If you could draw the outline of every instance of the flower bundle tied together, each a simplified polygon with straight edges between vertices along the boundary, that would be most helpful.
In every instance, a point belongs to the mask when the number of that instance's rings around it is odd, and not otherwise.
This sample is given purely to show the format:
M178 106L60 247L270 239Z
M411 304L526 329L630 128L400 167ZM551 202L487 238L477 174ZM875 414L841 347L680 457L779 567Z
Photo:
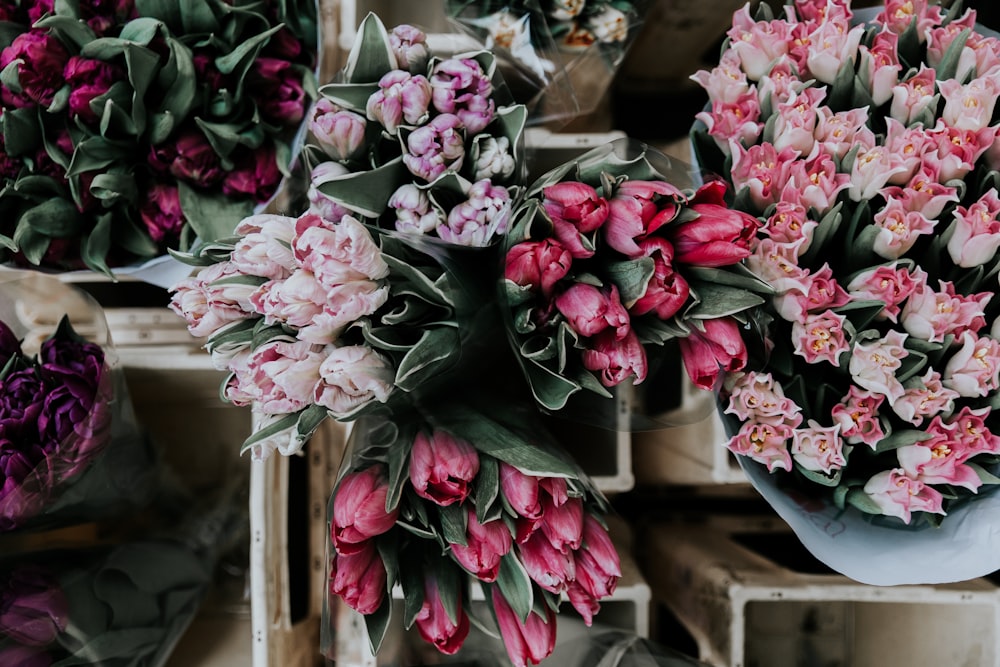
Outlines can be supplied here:
M996 302L1000 239L1000 147L996 106L1000 68L1000 40L975 24L975 12L918 2L891 0L867 22L853 14L848 1L795 0L779 18L763 12L753 19L746 6L736 14L718 67L694 75L711 99L692 135L704 166L722 168L735 188L737 206L763 221L747 265L776 289L769 303L768 354L751 360L746 370L726 377L721 406L734 423L729 449L774 471L785 470L789 482L823 496L840 509L850 505L868 514L934 522L995 483L1000 447L994 411L1000 399L1000 302Z
M455 654L467 639L471 623L483 626L470 607L470 581L479 581L512 663L518 667L541 662L555 647L556 617L563 594L589 626L603 598L613 593L621 573L618 556L601 518L607 508L604 499L580 470L549 442L549 437L528 416L509 409L487 413L459 404L435 411L432 421L396 421L394 426L359 422L353 460L331 498L330 591L365 616L373 649L377 651L391 616L390 590L398 581L403 593L403 622L406 628L415 625L421 637L442 653Z
M506 231L510 207L523 185L524 171L522 137L526 114L523 105L514 104L489 51L463 53L444 58L430 55L423 31L404 24L388 32L375 14L369 14L362 23L348 62L338 81L321 87L322 96L310 114L309 126L313 140L303 153L311 171L309 195L311 210L333 219L347 212L370 220L381 228L435 239L445 244L472 247L490 246Z
M756 218L725 207L726 184L715 180L693 188L688 175L677 173L665 156L622 139L605 148L599 148L539 179L530 189L525 203L516 210L512 232L508 235L504 277L505 299L511 314L510 332L537 401L548 410L560 410L573 393L585 389L609 397L608 389L627 381L642 383L667 340L679 339L687 371L697 386L712 388L721 371L742 369L747 354L739 330L747 312L762 303L770 289L742 266L758 226Z
M0 1L0 17L7 28L0 53L0 99L2 103L0 260L61 270L87 268L107 274L114 267L163 255L169 249L187 250L197 239L208 241L231 235L235 223L272 198L292 156L294 136L313 94L317 49L315 0L270 0L252 5L215 0L180 6L171 0L55 3L51 0L29 3Z

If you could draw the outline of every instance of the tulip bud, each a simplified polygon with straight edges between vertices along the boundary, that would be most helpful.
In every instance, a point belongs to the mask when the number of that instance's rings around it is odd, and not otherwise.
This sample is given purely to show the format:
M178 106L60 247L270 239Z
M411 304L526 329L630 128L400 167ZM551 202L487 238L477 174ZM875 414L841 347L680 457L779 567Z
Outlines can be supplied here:
M492 587L492 601L502 638L509 657L514 667L525 667L538 664L552 653L555 645L556 633L556 615L547 605L543 605L545 615L544 617L533 611L528 616L527 620L523 623L497 587Z
M553 547L563 553L578 549L581 543L584 524L582 499L578 498L570 498L564 503L556 507L548 498L543 504L543 520L541 524L542 532Z
M470 627L470 621L461 603L461 593L459 588L456 604L457 610L457 622L452 622L443 603L437 581L433 576L429 575L424 580L424 602L415 619L418 631L424 640L434 645L437 650L446 655L453 655L460 649L468 634Z
M429 58L429 51L426 41L426 36L424 32L413 26L406 24L400 24L393 28L389 35L390 47L396 59L396 68L414 73L424 70Z
M6 636L24 645L42 647L54 642L60 634L66 630L69 620L69 602L61 588L52 576L33 565L16 569L8 575L0 592L0 636Z
M584 183L568 181L543 188L543 198L542 207L552 222L555 235L576 259L593 255L593 249L584 246L581 236L592 233L603 225L608 218L609 204L594 188Z
M492 98L493 86L490 79L483 70L479 62L471 58L453 58L438 62L434 67L430 77L430 83L432 90L432 103L437 111L444 114L455 114L461 121L470 137L483 131L493 118L495 110L495 103Z
M400 124L419 125L426 121L431 97L431 89L429 81L422 75L413 76L403 70L392 70L384 75L378 83L379 89L369 97L366 106L367 119L379 122L390 135L396 135Z
M619 556L607 532L594 516L588 514L584 519L583 528L583 547L574 552L576 579L569 586L567 593L571 603L584 619L587 626L591 625L593 615L599 608L598 600L614 594L621 572Z
M396 218L395 227L397 231L408 233L427 234L432 232L444 221L444 217L440 210L432 204L425 191L410 182L401 186L389 197L388 206L396 211Z
M504 498L507 502L520 517L535 519L542 516L542 508L539 498L539 481L537 477L526 475L517 468L501 461L500 466L500 476L501 488Z
M625 181L618 188L609 203L608 219L603 231L605 239L610 247L629 257L640 257L643 253L636 242L645 238L675 218L679 208L676 200L683 198L683 194L675 186L663 181Z
M378 609L386 595L387 576L384 564L379 556L375 545L371 542L366 542L359 550L349 554L335 553L331 562L330 592L341 597L347 605L361 614L366 615L373 613Z
M556 307L566 318L573 330L584 337L594 336L606 330L613 330L615 339L620 341L629 333L630 321L627 311L621 303L616 286L600 288L584 283L575 283L554 299Z
M310 118L309 129L316 141L333 160L348 160L356 155L365 143L366 119L358 114L342 109L326 98L321 98L315 105Z
M552 239L544 239L540 241L526 241L513 246L508 253L505 260L505 277L517 285L535 290L539 289L544 297L550 297L556 283L567 275L572 263L572 257L568 250L557 241Z
M452 114L442 114L437 116L427 124L416 129L407 137L403 160L404 164L413 175L430 182L449 169L456 171L461 170L465 156L465 141L462 124L459 118Z
M675 315L686 302L690 293L688 282L673 268L673 248L667 240L659 237L652 237L641 241L638 245L643 254L654 259L654 271L647 284L645 292L629 309L630 314L639 315L654 312L659 319L666 320Z
M331 161L322 163L313 168L310 175L310 185L307 193L307 197L310 203L309 211L318 215L324 219L333 222L340 221L344 215L349 215L350 211L339 203L322 192L318 187L326 182L347 174L349 170L340 163Z
M545 535L543 531L535 531L524 543L519 546L519 554L529 577L542 588L553 593L563 593L576 576L574 559L571 552L563 552L556 548Z
M492 137L485 135L479 135L473 145L470 155L474 165L474 180L499 178L506 179L513 175L516 165L514 158L510 151L510 140L506 137Z
M720 368L729 371L741 370L747 363L747 351L740 332L738 323L731 317L703 320L704 331L694 327L690 335L679 340L679 345L683 361L690 379L698 387L707 390L713 389L720 373Z
M584 367L598 374L598 378L605 387L616 386L630 377L634 377L634 383L638 384L644 380L648 372L647 361L645 350L634 331L630 330L624 338L618 338L614 330L607 329L589 340L589 349L585 349L582 354Z
M489 521L485 525L478 522L474 508L469 507L468 515L466 545L452 544L450 548L455 559L461 566L481 580L487 582L495 581L499 571L500 559L511 549L513 538L507 526L502 520Z
M756 218L743 212L729 209L722 199L726 185L720 181L713 181L701 187L689 203L690 209L699 215L695 219L675 224L669 232L676 252L675 262L710 267L726 266L737 263L750 255L749 246L760 224Z
M336 551L341 554L354 554L365 548L370 538L385 533L393 527L398 516L398 507L389 512L385 509L388 489L382 466L375 465L360 471L353 472L344 477L333 496L333 506L332 539Z
M410 471L410 479L414 489L417 494L442 506L464 502L471 489L470 485L479 472L479 459L475 449L469 443L443 431L436 431L431 434L420 432L415 438L411 454Z

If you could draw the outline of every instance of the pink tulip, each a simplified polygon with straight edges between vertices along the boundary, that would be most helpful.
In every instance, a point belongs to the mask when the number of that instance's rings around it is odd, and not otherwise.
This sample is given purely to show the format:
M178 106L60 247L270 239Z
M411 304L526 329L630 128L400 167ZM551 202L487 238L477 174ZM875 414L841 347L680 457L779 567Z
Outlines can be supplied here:
M909 525L912 511L922 511L945 515L942 505L943 498L940 492L925 483L908 477L902 467L878 473L868 480L862 490L876 503L884 515L896 516Z
M621 573L620 560L617 552L607 532L593 516L588 514L584 519L583 536L583 547L575 552L576 580L569 585L567 594L573 607L581 614L587 626L591 626L593 615L599 607L598 601L603 598L612 595L616 589Z
M654 272L647 284L645 292L629 309L630 314L639 315L654 312L659 319L666 320L676 314L687 301L690 291L688 283L673 267L674 248L665 238L653 237L644 240L638 244L644 255L652 258L654 262Z
M366 104L366 113L368 120L373 120L381 124L390 135L397 135L398 127L403 123L414 126L424 123L428 116L428 108L431 101L431 86L427 78L421 75L414 76L402 70L392 70L384 75L378 82L379 90L371 95Z
M606 330L613 330L615 339L621 341L630 331L630 320L627 312L621 303L616 286L600 288L584 283L574 283L555 299L556 308L562 313L574 331L584 337L594 336Z
M542 206L553 224L555 236L568 249L574 257L585 257L593 255L593 251L584 247L580 236L591 233L601 227L608 217L609 207L607 200L600 196L593 187L581 182L563 182L544 188Z
M726 266L737 263L751 255L749 247L760 225L756 218L746 213L727 208L723 199L726 187L722 181L713 181L701 187L689 203L690 208L698 214L698 218L672 226L669 235L676 251L675 262L710 267Z
M544 605L544 617L533 611L523 623L497 587L492 588L492 601L501 635L509 657L514 667L525 667L538 664L552 653L555 645L556 633L556 615L548 606Z
M598 378L605 387L616 386L630 377L634 377L634 383L641 383L646 377L648 370L645 350L634 331L628 331L627 335L619 339L613 329L607 329L590 340L590 348L583 351L582 360L585 368L598 374Z
M451 58L436 63L430 76L433 106L440 113L454 114L460 118L470 137L482 132L492 120L495 112L495 103L492 98L493 88L492 82L483 70L479 62L471 58Z
M341 161L350 159L358 153L365 143L366 119L358 114L342 109L326 98L321 98L316 103L310 115L309 129L318 144L332 159Z
M456 622L451 621L443 603L437 581L434 577L429 575L424 579L424 602L415 619L416 626L422 638L436 647L438 651L446 655L453 655L460 649L468 634L470 627L470 620L461 605L461 592L458 593Z
M542 588L553 593L562 593L576 577L573 555L571 551L562 551L553 545L549 539L540 531L535 531L524 543L519 546L519 554L529 577Z
M468 513L466 545L454 544L450 546L453 557L464 568L482 581L489 582L495 581L498 574L501 557L510 551L513 540L510 530L502 520L496 520L481 524L476 517L475 509L470 507Z
M343 598L346 604L361 614L366 615L373 613L378 609L386 595L387 576L384 564L380 557L374 544L370 542L362 544L360 550L349 554L335 553L331 562L331 570L330 592Z
M679 340L681 355L689 377L697 387L707 390L712 390L720 374L720 370L731 371L741 370L747 364L747 351L740 332L738 323L731 317L703 320L704 331L693 327L690 335Z
M415 438L411 454L410 471L410 479L416 493L420 496L443 506L464 502L471 489L471 483L479 472L479 458L473 446L465 441L443 431L436 431L431 434L420 432Z
M462 167L465 157L465 146L464 129L460 119L452 114L442 114L435 117L428 123L416 129L407 137L405 150L402 158L405 165L412 174L429 182L433 181L447 170L459 171Z
M572 263L572 257L569 251L557 241L552 239L544 239L540 241L525 241L512 247L505 258L505 278L520 286L540 291L544 297L550 297L557 282L567 275Z
M414 73L424 69L428 61L429 53L425 33L419 29L407 24L401 24L394 27L389 35L391 49L395 57L397 68Z
M621 184L608 204L609 208L608 218L603 230L605 239L610 247L629 257L640 257L643 253L637 243L674 218L679 210L677 200L682 199L683 195L674 185L661 181L626 181Z
M542 532L554 548L563 553L579 549L583 538L584 516L583 504L581 498L571 498L566 502L556 507L548 498L543 503L543 519L540 523Z
M356 554L366 548L371 538L389 531L395 523L399 512L395 507L391 512L386 510L386 500L388 488L383 466L375 465L360 471L350 473L344 477L333 496L333 519L331 529L331 535L335 549L339 554L348 555Z
M500 478L501 488L504 498L518 516L530 519L536 519L542 516L542 509L539 493L539 478L524 474L518 469L506 463L500 462Z
M5 106L11 106L19 108L37 104L44 108L51 104L56 94L64 85L64 68L69 59L69 54L59 39L46 30L33 29L16 36L10 44L0 52L0 68L6 68L11 62L20 61L15 65L17 78L22 92L15 93L5 85L2 90L2 98Z

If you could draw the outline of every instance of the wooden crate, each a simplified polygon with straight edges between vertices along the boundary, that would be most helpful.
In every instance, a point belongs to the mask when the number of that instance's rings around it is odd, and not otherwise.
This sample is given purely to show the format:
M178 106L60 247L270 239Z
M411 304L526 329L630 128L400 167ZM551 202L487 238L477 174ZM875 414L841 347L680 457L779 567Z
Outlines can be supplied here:
M828 667L883 667L1000 664L1000 600L996 585L984 578L955 584L882 587L860 584L830 571L809 556L780 519L717 516L698 522L673 522L653 525L646 534L647 554L640 564L652 588L654 601L666 605L696 641L701 660L720 667L780 667L813 664Z

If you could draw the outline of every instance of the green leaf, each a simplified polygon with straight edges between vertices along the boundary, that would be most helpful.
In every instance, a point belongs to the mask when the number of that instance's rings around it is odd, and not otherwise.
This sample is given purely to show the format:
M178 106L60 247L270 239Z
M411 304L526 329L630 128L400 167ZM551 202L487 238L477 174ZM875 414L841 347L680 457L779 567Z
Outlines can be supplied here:
M499 467L496 459L489 457L480 457L480 468L476 483L475 502L477 520L482 524L487 523L489 510L496 500L500 490Z
M407 463L413 440L412 438L402 437L388 450L388 489L385 505L386 512L390 512L397 507L400 501L409 471Z
M966 462L965 464L974 470L983 484L992 485L1000 484L1000 478L987 471L986 469L974 462Z
M402 391L412 391L418 388L429 379L441 372L441 363L460 355L461 344L457 329L450 327L437 327L423 331L418 341L403 358L398 367L394 385Z
M193 106L197 90L197 83L191 50L186 45L169 36L166 41L170 49L170 55L160 74L161 79L160 83L167 90L154 117L154 128L151 140L155 145L166 138L175 123L164 120L168 118L183 119L187 117ZM169 123L169 128L164 126Z
M463 546L467 546L467 514L463 506L453 505L439 507L439 512L441 520L442 534L446 541L450 544L457 544Z
M87 266L96 272L111 277L112 273L106 262L107 255L110 249L111 243L112 213L105 213L97 218L97 222L91 232L83 237L81 248L81 258Z
M685 317L695 319L714 319L736 314L763 304L766 300L758 294L717 284L701 283L695 285L691 285L692 293L697 302L685 312Z
M265 138L264 132L261 126L257 124L212 123L196 117L195 121L204 134L215 151L221 158L225 159L240 145L246 146L252 149L259 148Z
M381 166L369 171L349 173L322 183L317 186L321 192L346 208L368 218L377 218L386 210L388 200L406 176L406 169L401 156Z
M364 616L365 623L368 634L369 644L373 655L377 655L384 639L388 628L391 615L392 600L390 595L387 595L377 610L371 614Z
M655 272L655 261L650 257L642 257L633 260L618 262L610 262L605 267L608 278L617 286L622 304L628 309L646 293L647 287Z
M241 455L250 449L256 444L288 429L295 428L299 417L299 413L292 413L284 416L267 426L252 433L244 442L240 450Z
M532 391L533 396L537 402L549 410L557 411L563 408L571 395L580 390L579 384L551 370L545 366L531 359L526 359L524 365L524 369Z
M425 595L423 569L416 563L410 564L409 559L402 559L400 563L400 581L403 592L403 620L404 628L409 630L412 626L423 605Z
M894 450L901 447L913 445L931 438L931 434L926 432L909 429L904 429L895 431L878 442L875 449L876 453L882 453L888 451Z
M18 224L14 231L13 242L17 248L32 265L39 265L48 249L50 242L49 237L34 230L22 219Z
M83 221L76 207L69 201L57 198L48 200L26 211L19 220L19 225L26 225L36 232L52 238L65 238L78 236L82 228Z
M837 74L828 94L827 103L832 110L839 111L846 110L850 105L853 95L855 74L854 69L854 62L850 59L845 59L838 70Z
M33 154L42 139L41 127L38 112L34 107L25 107L4 110L2 118L3 125L4 149L7 154L13 157Z
M883 511L874 500L860 488L852 488L846 492L845 501L848 504L867 514L878 515L882 515Z
M501 592L517 616L521 619L522 623L526 621L534 603L532 583L523 565L512 550L502 557L496 582Z
M376 82L386 73L395 68L395 59L389 41L389 36L383 22L373 13L369 13L362 21L357 31L354 43L348 56L344 72L344 79L350 83L365 83Z
M114 202L117 198L134 205L138 197L138 190L133 176L129 174L103 173L95 176L90 187L90 192L98 199Z
M120 39L134 42L143 46L147 46L154 40L161 29L167 32L166 27L163 22L155 18L147 16L140 16L126 23L119 34Z
M820 471L814 471L806 469L796 462L795 468L799 474L812 482L823 486L832 487L836 487L840 482L842 475L842 469L836 469L833 474L828 476Z
M941 58L941 60L935 70L935 77L938 81L942 81L956 78L959 61L971 32L970 28L964 28L952 41Z
M272 35L278 32L282 26L277 25L244 41L231 52L226 55L216 58L215 63L220 72L230 75L236 78L238 82L235 94L237 98L242 97L245 76L258 56L260 49L265 45Z
M449 559L439 558L434 561L433 570L442 604L449 619L454 625L458 624L459 601L461 597L463 571L453 565Z
M209 242L232 236L237 225L240 221L252 214L253 206L252 201L232 199L221 194L207 194L196 190L182 182L177 182L181 208L187 220L202 241Z
M365 115L368 98L380 89L377 83L332 83L320 87L319 92L327 99L342 107Z
M300 439L304 441L309 439L319 426L329 415L328 410L322 406L313 404L298 413L299 417L296 423L296 428Z

